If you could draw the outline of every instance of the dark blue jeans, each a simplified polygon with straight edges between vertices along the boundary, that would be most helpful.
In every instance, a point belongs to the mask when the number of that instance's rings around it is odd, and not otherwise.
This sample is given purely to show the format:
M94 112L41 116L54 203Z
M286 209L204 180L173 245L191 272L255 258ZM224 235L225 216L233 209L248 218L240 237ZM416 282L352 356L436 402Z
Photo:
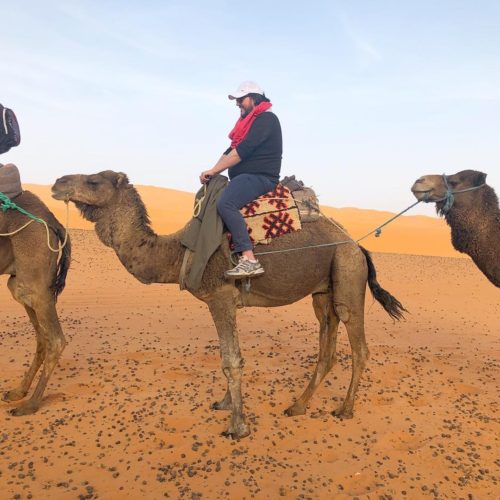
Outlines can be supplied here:
M223 192L217 204L217 208L218 212L232 236L232 240L235 252L240 252L253 249L252 243L249 237L245 221L240 211L242 207L264 194L275 189L277 183L265 176L253 174L240 174L231 180Z

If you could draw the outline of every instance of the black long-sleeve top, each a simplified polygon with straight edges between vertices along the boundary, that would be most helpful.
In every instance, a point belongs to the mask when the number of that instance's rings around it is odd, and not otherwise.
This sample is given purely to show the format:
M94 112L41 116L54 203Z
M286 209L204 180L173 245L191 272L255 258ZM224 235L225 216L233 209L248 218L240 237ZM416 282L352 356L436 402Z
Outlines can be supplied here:
M268 177L273 181L278 182L281 168L282 150L282 136L280 123L276 115L270 111L266 111L257 116L245 138L240 144L236 146L236 150L242 162L229 168L228 172L230 180L243 173L248 173L264 175ZM227 155L233 148L229 148L225 152Z

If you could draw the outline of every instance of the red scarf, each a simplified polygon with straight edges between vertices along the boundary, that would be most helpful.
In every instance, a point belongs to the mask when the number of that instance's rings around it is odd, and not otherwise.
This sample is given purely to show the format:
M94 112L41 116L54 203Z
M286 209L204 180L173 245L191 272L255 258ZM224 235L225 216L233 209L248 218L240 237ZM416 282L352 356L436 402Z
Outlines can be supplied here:
M229 134L229 138L231 139L231 148L235 149L234 148L242 142L245 138L257 116L262 113L268 110L272 106L271 102L264 101L255 107L248 115L243 118L240 117L237 121L233 129Z

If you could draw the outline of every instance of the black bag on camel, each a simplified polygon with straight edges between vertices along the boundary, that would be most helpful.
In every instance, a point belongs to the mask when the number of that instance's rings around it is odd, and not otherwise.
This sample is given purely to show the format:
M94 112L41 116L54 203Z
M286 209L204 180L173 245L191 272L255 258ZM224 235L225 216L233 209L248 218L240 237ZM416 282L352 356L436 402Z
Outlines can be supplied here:
M10 150L11 148L19 145L21 140L19 125L15 114L11 109L7 108L0 104L0 154L4 153Z

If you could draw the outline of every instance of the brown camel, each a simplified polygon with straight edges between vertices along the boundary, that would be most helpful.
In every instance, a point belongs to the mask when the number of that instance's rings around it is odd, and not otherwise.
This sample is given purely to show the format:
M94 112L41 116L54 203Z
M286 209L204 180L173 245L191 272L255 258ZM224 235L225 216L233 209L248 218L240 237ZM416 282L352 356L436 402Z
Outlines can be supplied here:
M290 304L312 294L314 311L320 324L319 357L315 371L306 390L285 413L289 415L304 415L308 403L315 390L336 361L336 337L339 320L345 324L352 350L352 377L345 401L333 414L346 418L352 417L355 396L368 354L364 330L364 312L365 292L367 281L375 297L392 317L400 318L404 307L378 284L374 266L368 253L353 242L285 253L260 256L267 273L252 280L249 291L240 280L229 282L224 279L224 271L231 266L227 238L223 238L221 246L210 259L205 270L201 288L190 293L208 305L219 336L223 372L229 385L223 399L213 405L214 409L231 409L230 425L224 435L234 438L247 436L250 432L243 413L243 398L241 388L243 360L240 350L236 325L236 311L238 307L253 306L270 307ZM91 175L69 175L58 179L52 189L54 198L73 201L85 218L95 223L95 232L104 244L113 248L122 263L130 273L143 283L178 283L185 248L180 243L185 228L169 236L159 236L151 229L146 209L136 190L123 173L106 171ZM284 250L307 246L345 241L347 235L323 216L318 222L304 224L302 230L276 239L267 249Z
M23 399L27 394L38 370L43 365L39 381L30 399L10 411L15 416L32 414L39 408L46 386L65 346L66 342L59 321L56 309L56 299L64 289L71 256L71 248L69 238L59 255L49 249L46 226L38 222L33 222L12 236L0 236L0 274L10 275L7 285L15 300L23 305L36 332L37 343L36 352L31 365L18 387L5 393L2 400L11 402ZM45 221L49 227L50 245L54 250L65 240L65 231L63 227L40 199L29 191L24 191L12 200L18 206ZM9 209L4 212L0 210L0 234L12 233L27 223L30 219L15 209Z
M468 254L483 273L495 286L500 287L500 214L498 198L494 190L485 183L486 174L472 170L465 170L452 175L427 175L418 179L414 184L411 189L417 199L426 202L435 202L437 213L444 216L446 221L451 228L451 235L453 247L460 252Z

